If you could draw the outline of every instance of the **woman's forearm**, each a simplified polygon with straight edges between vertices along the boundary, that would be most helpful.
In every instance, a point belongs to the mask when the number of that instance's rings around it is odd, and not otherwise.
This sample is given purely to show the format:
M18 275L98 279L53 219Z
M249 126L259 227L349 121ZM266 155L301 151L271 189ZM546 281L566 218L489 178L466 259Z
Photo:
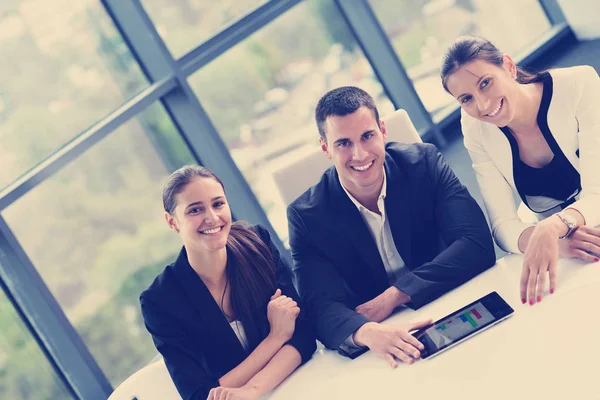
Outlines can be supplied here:
M271 391L276 387L284 380L301 364L302 360L301 356L297 349L290 345L284 345L268 363L265 367L248 382L246 386L250 387L256 391L261 396Z
M521 252L524 253L527 248L528 243L535 226L530 226L523 231L519 237L518 242L518 247Z
M270 335L265 338L247 358L241 363L219 379L220 386L231 388L238 388L243 386L260 372L282 348L285 342Z
M566 233L567 227L557 216L553 215L538 223L538 225L529 227L522 232L518 240L518 246L520 251L524 253L527 248L530 238L534 230L538 226L542 226L554 229L557 233L557 238ZM564 211L574 218L578 227L584 225L585 225L585 220L582 214L577 209L569 208Z

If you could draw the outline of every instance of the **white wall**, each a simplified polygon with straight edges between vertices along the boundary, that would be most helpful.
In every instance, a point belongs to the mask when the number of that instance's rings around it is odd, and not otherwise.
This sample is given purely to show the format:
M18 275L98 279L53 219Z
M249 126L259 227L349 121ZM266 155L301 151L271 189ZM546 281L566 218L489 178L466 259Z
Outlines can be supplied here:
M596 0L557 0L567 21L573 30L578 39L582 40L589 39L595 39L600 38L600 1Z

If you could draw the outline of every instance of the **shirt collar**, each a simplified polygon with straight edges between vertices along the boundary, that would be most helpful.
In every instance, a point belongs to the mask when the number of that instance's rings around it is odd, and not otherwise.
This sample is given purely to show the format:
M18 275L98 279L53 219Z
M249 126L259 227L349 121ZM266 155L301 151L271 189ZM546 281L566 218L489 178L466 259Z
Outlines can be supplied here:
M384 177L382 186L381 191L378 197L378 203L383 200L385 199L387 192L387 181L385 169L384 167L383 172L383 177ZM344 185L340 183L344 191L359 211L366 209L366 207L364 206L357 200L351 194L344 186Z

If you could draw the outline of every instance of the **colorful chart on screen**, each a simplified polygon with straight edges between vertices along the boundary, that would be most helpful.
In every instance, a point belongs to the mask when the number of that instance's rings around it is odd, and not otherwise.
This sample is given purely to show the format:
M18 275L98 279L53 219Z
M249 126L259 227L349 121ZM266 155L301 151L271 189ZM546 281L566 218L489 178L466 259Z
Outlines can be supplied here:
M438 323L433 327L427 330L427 334L436 347L440 348L453 342L457 339L465 336L474 331L479 327L487 324L495 320L494 316L490 312L482 303L478 302L466 310L457 315L452 316Z

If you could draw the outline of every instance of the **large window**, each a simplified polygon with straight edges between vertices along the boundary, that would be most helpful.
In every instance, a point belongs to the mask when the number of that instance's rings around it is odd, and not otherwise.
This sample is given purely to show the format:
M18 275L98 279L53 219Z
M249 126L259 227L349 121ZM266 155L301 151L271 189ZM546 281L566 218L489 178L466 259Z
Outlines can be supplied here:
M3 214L21 244L110 381L115 386L152 359L156 351L142 323L138 298L141 292L166 265L173 261L180 247L179 239L164 223L161 192L166 178L171 171L194 160L161 106L155 105L136 118L128 122L86 153L5 210Z
M383 26L394 48L401 59L423 103L436 123L445 116L444 109L455 104L455 100L443 90L439 76L442 56L447 48L458 36L465 35L482 36L493 42L499 49L514 56L543 33L550 28L550 24L538 0L369 0L380 22Z
M2 2L0 9L0 52L3 60L0 64L0 74L3 78L0 87L0 188L5 186L108 113L140 90L146 83L139 69L98 0L79 0L74 2L63 0L11 0Z
M73 399L56 375L36 342L30 334L0 287L0 399L36 400L62 400Z
M222 0L218 1L196 0L176 0L172 1L160 0L142 0L143 6L155 24L157 30L167 45L171 53L178 58L215 34L222 28L250 11L266 0Z
M362 87L375 97L382 115L393 111L393 106L332 1L313 1L300 4L190 77L190 83L228 146L237 165L249 183L277 232L284 241L288 236L285 212L286 204L273 177L273 171L287 160L294 158L307 146L318 147L318 133L314 120L314 109L320 97L329 90L339 86L350 85Z
M38 271L44 282L30 282L22 275L10 275L11 294L0 284L0 399L67 400L87 383L97 380L99 385L89 390L101 398L107 388L87 352L75 349L58 354L63 375L69 374L69 390L46 358L65 347L52 347L59 335L63 345L74 328L114 388L154 358L157 352L140 316L139 295L178 253L182 243L164 222L161 193L168 174L182 165L197 162L192 152L221 171L230 167L228 152L252 190L250 194L236 170L226 178L233 186L227 194L252 204L233 213L238 217L265 222L263 214L254 208L255 196L284 244L288 241L286 206L304 190L306 181L298 186L298 178L319 176L330 163L320 152L313 111L320 97L332 88L347 85L362 87L374 97L382 118L395 110L338 7L354 0L102 0L0 0L0 171L0 214L10 228L0 234L0 240L18 241L32 263L23 262L22 269ZM437 124L457 103L440 87L439 68L443 52L457 36L465 34L485 36L515 58L551 26L537 0L367 0L378 18L364 18L364 30L351 21L360 37L379 32L379 20L425 106ZM25 317L16 312L9 299L22 299L39 289L36 284L46 284L39 300L57 301L72 326L45 326L38 344L21 319L34 325L42 304L28 304ZM384 77L405 75L396 70L389 46L375 47L371 62ZM49 164L43 163L87 130L93 146ZM157 65L167 78L150 87L147 77ZM411 90L398 98L398 104L420 105ZM193 63L212 59L193 73L188 70ZM182 79L187 79L199 101L192 97ZM226 146L215 140L211 122ZM15 266L0 264L1 273ZM88 131L101 120L101 129ZM181 56L195 56L191 64ZM69 370L79 364L82 371Z

